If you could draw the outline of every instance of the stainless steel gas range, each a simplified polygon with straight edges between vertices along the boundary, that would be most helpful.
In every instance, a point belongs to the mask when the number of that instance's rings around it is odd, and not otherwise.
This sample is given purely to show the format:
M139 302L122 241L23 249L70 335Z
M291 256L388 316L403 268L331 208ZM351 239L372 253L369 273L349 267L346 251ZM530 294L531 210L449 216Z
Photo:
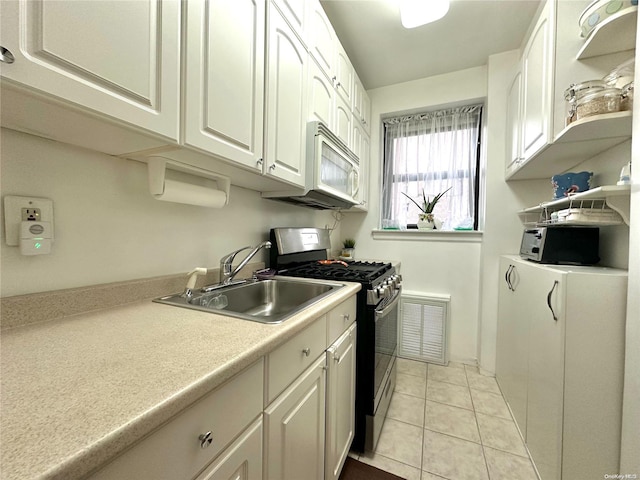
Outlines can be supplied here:
M278 275L355 282L359 282L362 286L357 298L356 389L356 404L355 433L352 449L360 452L374 449L378 439L395 385L398 320L398 310L401 291L401 278L390 263L378 262L354 262L328 261L327 251L331 248L329 233L327 229L305 228L276 228L271 230L270 268Z

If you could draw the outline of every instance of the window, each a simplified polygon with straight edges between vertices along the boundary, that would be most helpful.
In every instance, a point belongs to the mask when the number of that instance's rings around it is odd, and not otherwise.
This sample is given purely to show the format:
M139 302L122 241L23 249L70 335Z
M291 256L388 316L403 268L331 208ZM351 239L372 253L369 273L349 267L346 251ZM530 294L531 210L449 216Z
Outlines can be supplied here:
M449 189L441 198L433 212L435 217L442 221L442 230L465 229L478 229L479 170L482 105L474 105L384 119L384 155L382 205L383 226L389 221L403 228L417 223L421 211L404 193L422 205L423 192L430 201L435 195Z

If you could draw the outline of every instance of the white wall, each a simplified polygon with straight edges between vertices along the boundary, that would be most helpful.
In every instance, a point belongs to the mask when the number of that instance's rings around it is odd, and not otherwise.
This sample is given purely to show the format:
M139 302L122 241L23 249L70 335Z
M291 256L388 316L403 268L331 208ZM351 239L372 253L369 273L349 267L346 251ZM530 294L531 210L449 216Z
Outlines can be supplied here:
M371 231L379 228L382 154L381 117L394 113L406 111L422 111L442 105L483 100L487 93L487 67L479 67L368 91L372 105L369 214L348 214L342 222L342 236L353 236L357 242L356 251L359 256L384 260L400 260L405 290L429 293L449 293L452 299L451 316L450 360L474 363L476 359L478 324L479 276L481 243L477 242L463 243L422 238L415 240L388 240L372 239Z
M146 164L109 156L6 129L1 129L2 175L1 182L2 194L46 197L53 200L55 221L55 241L52 254L27 257L19 255L18 247L7 247L4 237L4 213L0 220L1 246L1 297L185 272L197 266L217 267L220 257L232 250L268 239L269 228L284 226L332 226L334 222L330 212L307 209L261 198L258 192L232 187L229 205L220 210L158 201L152 198L148 190ZM339 225L332 235L332 242L339 248ZM262 252L255 259L268 261L268 255Z

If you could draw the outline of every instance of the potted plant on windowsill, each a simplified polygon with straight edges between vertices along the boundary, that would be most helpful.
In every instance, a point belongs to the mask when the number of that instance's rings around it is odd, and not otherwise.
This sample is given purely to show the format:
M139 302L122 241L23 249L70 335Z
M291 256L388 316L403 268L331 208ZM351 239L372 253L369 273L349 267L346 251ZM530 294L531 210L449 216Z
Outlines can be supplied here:
M346 238L343 242L343 248L341 252L340 258L344 260L355 260L355 240L351 238Z
M404 195L416 205L423 213L419 214L418 229L428 229L426 230L440 229L442 224L440 220L434 217L433 211L438 202L444 194L448 192L453 187L451 187L446 190L438 194L431 200L425 195L424 188L422 198L423 201L421 205L405 193L401 192Z

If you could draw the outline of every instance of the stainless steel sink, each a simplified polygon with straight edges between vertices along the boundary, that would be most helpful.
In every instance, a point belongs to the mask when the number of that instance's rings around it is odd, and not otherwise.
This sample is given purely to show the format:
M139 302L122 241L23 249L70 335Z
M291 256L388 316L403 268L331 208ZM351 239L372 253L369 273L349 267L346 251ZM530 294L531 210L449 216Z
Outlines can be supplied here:
M187 298L181 294L166 296L153 300L157 302L197 310L222 314L263 323L280 323L309 306L315 303L343 286L341 283L324 281L323 282L285 279L270 279L245 283L240 285L220 286L209 292L205 293L194 292L192 298Z

